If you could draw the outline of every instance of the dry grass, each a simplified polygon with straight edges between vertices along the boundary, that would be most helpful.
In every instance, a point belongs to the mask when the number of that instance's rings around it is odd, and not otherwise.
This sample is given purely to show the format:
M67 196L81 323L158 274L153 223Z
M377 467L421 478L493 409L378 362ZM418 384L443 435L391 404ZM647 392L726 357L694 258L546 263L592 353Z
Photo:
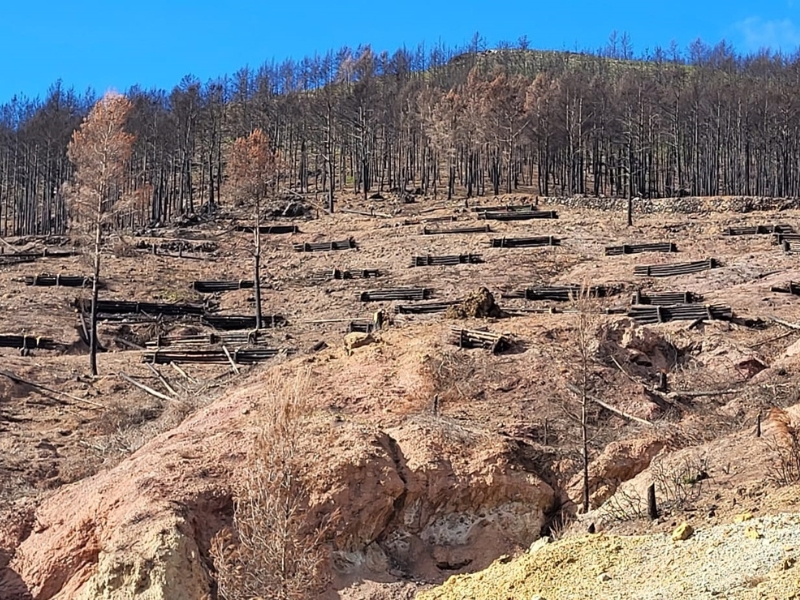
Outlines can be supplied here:
M228 600L267 598L278 600L297 600L315 597L328 581L328 556L324 543L328 527L310 523L307 513L310 487L306 477L308 467L306 454L300 449L300 440L309 423L308 373L299 372L291 381L281 381L274 375L265 386L266 404L251 451L242 469L235 495L234 521L232 529L224 530L213 539L211 552L215 563L220 596Z

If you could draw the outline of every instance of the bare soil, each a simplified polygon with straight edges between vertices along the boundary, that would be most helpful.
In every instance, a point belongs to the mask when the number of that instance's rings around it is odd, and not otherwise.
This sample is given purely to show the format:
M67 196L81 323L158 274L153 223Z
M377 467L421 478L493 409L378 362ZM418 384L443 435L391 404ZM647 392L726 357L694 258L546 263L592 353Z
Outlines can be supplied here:
M668 441L670 450L699 446L754 428L759 411L797 403L800 355L787 351L800 337L800 332L774 323L773 316L792 323L800 322L800 298L770 291L770 287L800 279L797 256L784 253L769 235L725 237L720 232L731 226L784 223L800 226L800 212L685 215L636 215L634 227L626 228L624 214L557 208L560 219L489 223L493 232L467 235L423 235L423 227L465 227L485 224L461 204L421 200L388 219L340 213L296 221L301 233L263 236L263 312L285 316L287 326L268 331L269 345L305 355L315 374L319 404L348 419L389 429L415 415L431 413L435 396L438 414L462 426L515 438L546 448L549 457L541 473L569 505L569 485L577 469L576 397L566 386L577 379L576 317L569 304L503 299L502 294L532 285L599 284L618 287L620 293L595 301L592 394L623 411L654 423L651 429L594 406L592 452L595 457L612 441L655 434ZM176 402L155 398L121 379L120 371L166 395L174 396L142 361L136 348L159 334L212 331L198 323L162 320L145 324L102 323L99 336L107 350L99 356L100 377L92 379L73 301L87 292L69 288L26 287L19 278L46 272L76 275L90 271L84 258L76 257L0 267L0 333L49 337L65 345L64 351L34 350L24 357L15 349L0 349L1 370L54 391L46 391L0 375L0 513L17 515L60 487L117 464L159 433L171 429L198 408L238 386L244 377L270 366L242 367L238 377L228 365L181 365L186 376L169 367L158 368L175 393ZM104 299L208 303L221 314L252 314L252 289L202 296L191 288L193 280L252 279L251 235L231 231L240 215L232 214L188 229L160 229L112 242L103 258ZM677 322L641 328L633 326L625 316L598 314L604 309L626 307L637 288L649 291L689 291L704 295L705 303L731 306L735 322ZM395 315L392 303L361 303L357 297L363 290L413 286L433 289L433 300L459 300L485 286L510 317L449 319L443 315ZM483 350L460 350L446 343L449 329L455 325L501 332L514 341L511 350L495 355ZM388 332L378 334L382 343L360 349L348 360L341 344L350 319L369 320L381 308L390 316ZM159 256L131 249L135 241L186 238L218 242L219 250L195 257ZM697 261L714 257L723 266L703 273L661 279L633 277L634 265ZM537 249L490 248L489 238L552 235L561 239L561 246ZM482 254L484 263L442 267L409 267L413 255ZM750 473L750 479L716 485L717 507L730 503L737 485L761 489L771 498L781 498L780 489ZM680 252L604 256L605 245L674 241ZM731 393L664 400L649 394L662 370L668 372L671 390ZM293 251L294 243L339 240L354 237L357 250L303 253ZM380 278L318 282L312 275L333 270L381 269ZM733 463L748 455L747 442L727 448ZM510 195L484 204L520 203ZM368 211L372 206L351 200L349 207ZM636 529L629 523L619 523L626 534ZM453 222L430 222L436 217L453 217ZM375 203L376 212L392 211Z

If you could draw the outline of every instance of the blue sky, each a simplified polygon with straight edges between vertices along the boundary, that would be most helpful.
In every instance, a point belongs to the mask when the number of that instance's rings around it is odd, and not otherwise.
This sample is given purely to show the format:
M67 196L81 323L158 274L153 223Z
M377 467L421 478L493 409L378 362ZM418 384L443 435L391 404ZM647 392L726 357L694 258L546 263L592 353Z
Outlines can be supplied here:
M30 0L4 2L0 21L0 103L19 93L31 96L42 95L57 78L81 91L90 86L99 92L111 89L124 90L133 84L170 89L187 73L205 80L271 59L298 58L347 45L371 44L374 50L393 50L403 45L414 47L421 42L464 45L477 30L492 45L501 40L514 41L526 34L533 49L596 49L605 45L612 31L628 32L636 52L659 45L667 48L673 39L683 48L698 37L712 44L724 39L742 52L767 47L792 52L800 45L800 0L726 1L681 0L567 1L510 0L446 2L434 0L400 0L384 2L357 0L298 1L244 0L136 0Z

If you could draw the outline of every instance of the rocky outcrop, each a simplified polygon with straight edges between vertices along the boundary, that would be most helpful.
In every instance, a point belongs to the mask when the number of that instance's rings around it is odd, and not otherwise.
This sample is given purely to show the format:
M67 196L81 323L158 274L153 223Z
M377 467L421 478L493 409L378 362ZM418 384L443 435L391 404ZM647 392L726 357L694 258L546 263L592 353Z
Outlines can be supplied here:
M649 467L652 461L667 445L663 439L651 437L619 441L610 443L598 457L590 463L589 474L590 505L595 508L612 496L623 482L631 480ZM582 476L576 476L570 483L568 490L570 500L576 505L580 504L582 491Z
M410 575L438 577L445 572L481 568L512 548L529 544L537 537L555 497L552 489L517 460L515 443L504 438L481 436L443 419L417 419L386 431L319 414L300 448L307 453L314 488L310 503L311 513L321 519L336 512L334 544L337 580L343 585L365 575L386 577ZM211 537L231 520L231 480L249 445L250 429L259 409L259 380L193 415L176 429L158 437L116 467L79 483L63 487L42 503L0 581L0 598L12 589L23 590L33 599L121 599L190 600L210 597L213 585L208 551Z

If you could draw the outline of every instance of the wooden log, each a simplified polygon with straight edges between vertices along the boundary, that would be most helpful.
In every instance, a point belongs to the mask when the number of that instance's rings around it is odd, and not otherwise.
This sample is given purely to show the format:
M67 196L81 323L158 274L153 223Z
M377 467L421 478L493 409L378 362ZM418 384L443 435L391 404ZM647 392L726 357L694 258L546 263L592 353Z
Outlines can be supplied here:
M176 400L157 391L142 383L135 380L124 373L120 371L118 374L124 380L145 392L157 398L170 402L175 402Z

